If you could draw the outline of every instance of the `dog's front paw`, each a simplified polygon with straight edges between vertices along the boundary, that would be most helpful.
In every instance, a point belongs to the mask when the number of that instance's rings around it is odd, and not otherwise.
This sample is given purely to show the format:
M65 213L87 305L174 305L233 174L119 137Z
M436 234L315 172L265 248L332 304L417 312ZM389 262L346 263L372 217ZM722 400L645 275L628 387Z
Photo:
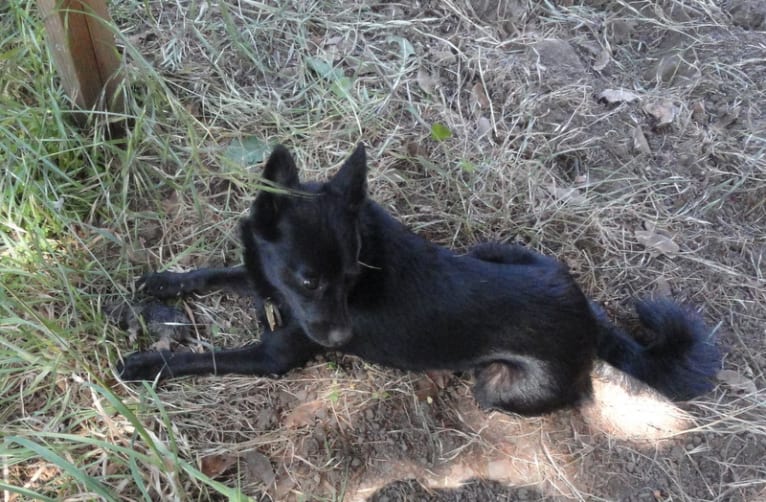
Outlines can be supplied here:
M199 281L194 279L190 273L179 273L166 271L145 274L138 281L139 287L147 294L156 298L161 299L173 298L194 292L200 288Z
M148 351L146 352L137 352L129 355L121 362L117 366L117 372L120 378L124 381L130 381L153 380L159 375L160 379L172 377L172 373L169 371L168 362L175 354L169 351Z

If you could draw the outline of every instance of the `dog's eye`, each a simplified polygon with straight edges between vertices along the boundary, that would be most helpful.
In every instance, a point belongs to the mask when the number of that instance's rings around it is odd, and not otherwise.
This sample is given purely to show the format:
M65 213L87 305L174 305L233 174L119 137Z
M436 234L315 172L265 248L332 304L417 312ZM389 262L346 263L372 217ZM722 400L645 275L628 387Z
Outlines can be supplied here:
M319 283L318 278L317 278L313 276L308 276L310 277L304 277L302 280L302 285L305 289L310 290L314 290L318 288Z

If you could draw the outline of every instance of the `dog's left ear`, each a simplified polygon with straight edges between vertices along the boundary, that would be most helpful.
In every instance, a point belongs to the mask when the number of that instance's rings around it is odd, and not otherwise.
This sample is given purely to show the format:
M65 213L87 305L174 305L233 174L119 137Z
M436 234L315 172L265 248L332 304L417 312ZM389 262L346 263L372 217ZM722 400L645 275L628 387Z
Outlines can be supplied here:
M328 183L331 188L343 196L351 209L355 210L360 207L366 196L366 187L367 168L365 146L360 142L350 156L344 163L338 172Z

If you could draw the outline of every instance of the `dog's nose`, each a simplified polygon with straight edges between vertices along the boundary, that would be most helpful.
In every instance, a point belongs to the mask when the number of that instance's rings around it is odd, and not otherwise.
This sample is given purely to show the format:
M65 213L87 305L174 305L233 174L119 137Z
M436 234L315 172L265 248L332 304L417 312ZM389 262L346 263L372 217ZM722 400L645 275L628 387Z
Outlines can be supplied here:
M331 346L335 347L340 346L344 344L350 340L352 333L351 327L336 327L331 329L328 333L328 341Z

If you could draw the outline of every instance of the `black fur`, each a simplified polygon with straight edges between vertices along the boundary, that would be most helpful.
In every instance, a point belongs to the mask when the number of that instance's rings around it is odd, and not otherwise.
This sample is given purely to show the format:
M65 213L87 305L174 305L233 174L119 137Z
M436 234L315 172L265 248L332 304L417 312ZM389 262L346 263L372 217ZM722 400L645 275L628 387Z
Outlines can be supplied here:
M415 235L366 196L366 164L364 147L360 145L331 180L325 183L300 183L293 159L284 147L277 147L265 166L264 179L279 190L260 191L241 227L245 266L233 269L153 274L143 282L148 293L164 297L221 287L239 290L253 289L262 322L269 304L277 305L283 321L273 332L267 328L259 343L242 348L208 353L139 352L128 357L120 369L122 379L131 380L209 373L280 374L299 366L317 353L333 349L388 366L415 371L439 369L476 372L475 396L482 406L526 414L543 413L574 404L591 393L590 371L597 356L674 398L688 398L707 391L720 360L710 333L696 316L668 300L639 302L639 318L654 337L645 346L610 323L599 307L587 299L562 263L518 245L481 244L462 256Z

